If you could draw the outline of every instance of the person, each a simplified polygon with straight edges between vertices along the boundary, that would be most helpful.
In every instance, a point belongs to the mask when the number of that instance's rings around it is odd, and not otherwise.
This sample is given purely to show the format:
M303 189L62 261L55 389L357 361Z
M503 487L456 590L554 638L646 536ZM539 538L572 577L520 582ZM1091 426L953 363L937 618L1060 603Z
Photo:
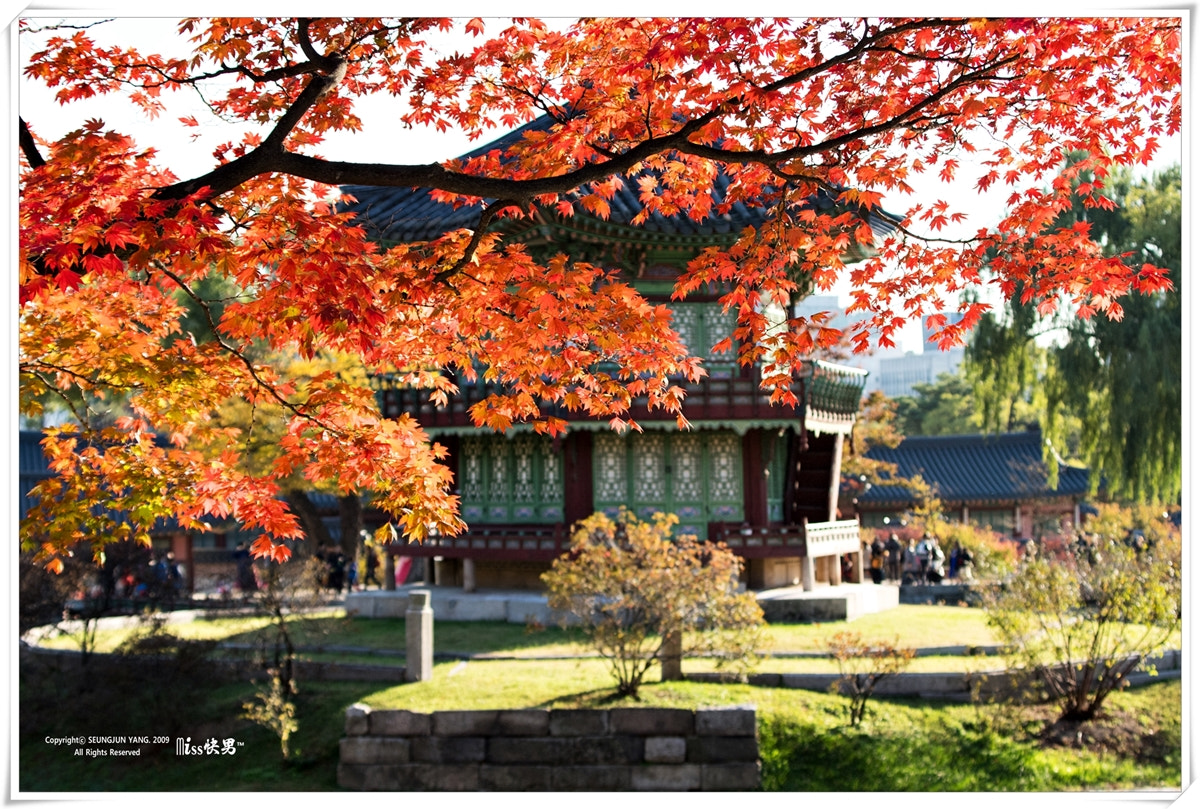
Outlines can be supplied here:
M903 581L912 584L916 584L920 582L920 561L916 550L917 544L915 538L910 538L908 544L903 553Z
M239 589L245 594L249 594L258 590L258 584L254 569L252 557L244 541L238 543L233 555L235 563L235 581Z
M970 551L966 546L959 547L959 580L966 583L973 582L973 556Z
M870 566L870 573L873 583L880 584L883 582L886 551L885 542L877 535L871 545Z
M335 549L328 552L326 557L326 561L329 566L328 587L335 593L340 593L345 584L346 570L346 558L339 550Z
M379 563L378 557L373 547L369 546L364 546L362 551L366 554L365 567L365 572L363 582L364 588L371 585L380 586L380 581L378 577Z
M888 580L899 582L901 578L901 571L902 557L904 548L896 533L891 532L885 544L885 548L887 553L886 568Z
M940 547L936 538L931 536L926 539L928 556L925 573L926 584L939 584L945 577L945 554Z
M918 563L918 579L920 584L927 584L930 560L930 541L932 538L927 531L916 545L916 552Z
M179 594L183 589L183 572L179 563L177 562L173 551L168 551L165 556L166 577L168 593L172 596Z

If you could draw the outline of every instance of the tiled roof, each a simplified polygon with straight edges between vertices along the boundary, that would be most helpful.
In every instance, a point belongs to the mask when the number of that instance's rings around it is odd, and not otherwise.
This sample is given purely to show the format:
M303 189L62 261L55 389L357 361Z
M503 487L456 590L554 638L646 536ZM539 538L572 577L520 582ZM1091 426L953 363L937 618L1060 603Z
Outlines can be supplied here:
M41 446L43 434L40 430L19 430L19 481L20 514L23 518L34 505L36 501L30 495L31 489L40 481L54 476L49 467L49 462ZM309 490L308 495L318 510L337 513L340 506L339 498L335 495ZM341 529L339 518L335 517L324 519L335 540L340 537ZM156 530L175 530L179 524L173 519L159 521L156 525ZM114 515L119 516L119 512L110 512Z
M358 215L372 239L399 243L431 240L453 229L475 227L483 203L456 208L448 203L435 202L426 188L400 188L348 185L341 189L357 200L344 208ZM701 221L695 221L685 214L666 216L656 212L636 228L641 232L695 240L710 240L735 236L746 227L761 224L766 218L765 208L748 206L735 202L727 214L713 214ZM630 225L635 214L641 209L636 178L628 178L610 202L611 212L608 224ZM521 139L527 131L548 129L552 119L543 116L463 156L472 157L507 148ZM878 236L894 231L898 218L875 209L867 219ZM810 199L810 204L822 212L834 208L835 202L822 191ZM730 182L729 176L722 173L715 178L716 201L723 199ZM574 216L579 219L591 218L588 214L578 210Z
M868 458L897 464L899 476L908 477L920 474L927 483L936 484L938 496L945 504L1007 502L1067 496L1080 499L1088 493L1088 469L1060 464L1058 487L1052 490L1047 487L1047 470L1042 458L1042 436L1039 429L1007 434L909 437L895 448L874 447L867 452ZM911 494L902 486L875 485L858 497L859 507L906 505L911 501Z
M48 459L42 450L40 442L43 435L40 431L20 430L19 435L19 443L18 450L20 515L25 515L35 503L29 495L30 489L40 481L52 476Z

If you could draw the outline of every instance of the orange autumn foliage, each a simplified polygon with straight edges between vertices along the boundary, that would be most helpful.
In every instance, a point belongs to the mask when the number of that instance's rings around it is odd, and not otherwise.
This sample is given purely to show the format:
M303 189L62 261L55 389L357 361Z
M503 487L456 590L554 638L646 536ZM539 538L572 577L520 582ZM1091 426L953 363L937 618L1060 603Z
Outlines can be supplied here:
M244 133L218 149L210 172L181 180L110 122L88 121L56 143L38 140L36 119L20 121L20 370L24 410L58 391L76 406L80 427L46 434L57 477L42 485L40 510L22 525L23 541L49 563L75 544L144 536L157 519L173 517L187 528L224 515L267 532L254 552L284 558L280 540L300 535L296 519L277 497L279 480L296 472L345 492L369 492L409 538L462 530L442 452L412 419L383 420L370 389L329 376L295 391L285 373L255 359L254 346L311 357L326 352L353 354L369 372L399 373L440 401L454 392L451 374L478 375L504 391L471 412L478 424L500 430L522 420L551 435L567 426L541 414L544 403L624 425L635 396L685 422L681 380L697 380L703 370L673 333L667 308L649 304L610 270L560 257L543 264L494 235L497 222L542 212L607 217L615 189L639 175L637 225L656 213L705 219L745 203L771 212L765 224L699 256L677 280L676 297L716 284L740 321L735 338L743 364L772 359L765 383L777 401L789 401L792 374L813 347L812 325L800 316L769 332L762 306L847 279L852 287L853 346L888 345L910 317L938 317L959 291L988 283L1049 305L1060 295L1098 316L1120 317L1122 296L1165 288L1164 271L1103 256L1085 229L1054 230L1054 218L1079 195L1087 205L1107 206L1102 182L1112 166L1149 162L1161 138L1180 131L1181 23L1163 17L1069 19L584 19L556 31L536 20L190 18L178 24L190 47L162 55L99 45L87 26L54 31L24 67L25 76L53 88L64 106L93 96L122 95L153 116L170 93L200 88L212 113ZM464 129L476 137L547 115L553 122L500 151L429 165L403 165L403 130L389 150L346 163L321 159L319 147L329 132L361 130L356 100L391 95L402 124ZM419 244L379 245L337 207L338 186L428 187L437 200L487 203L477 225ZM1007 215L963 240L938 237L964 214L935 199L913 206L890 235L876 238L863 217L924 172L952 185L1011 187ZM228 399L276 402L290 413L276 470L250 470L238 462L240 434L213 426L212 413ZM214 340L181 333L182 300L211 315L198 285L216 275L245 291L211 322ZM945 345L958 342L986 307L963 303L963 319L940 330ZM124 403L122 419L99 422L81 403L117 396ZM461 52L444 56L427 41L449 30L468 37ZM824 213L803 204L820 190L842 203ZM854 248L870 257L850 268L842 260ZM197 126L191 117L161 125ZM1087 155L1067 167L1068 151ZM125 515L106 519L98 505Z

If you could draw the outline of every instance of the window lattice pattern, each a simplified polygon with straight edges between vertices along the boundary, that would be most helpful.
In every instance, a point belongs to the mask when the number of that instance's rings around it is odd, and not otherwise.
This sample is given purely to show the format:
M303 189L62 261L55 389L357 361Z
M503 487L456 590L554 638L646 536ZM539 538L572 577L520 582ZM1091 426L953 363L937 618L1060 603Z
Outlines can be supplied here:
M517 503L529 503L535 501L534 466L534 441L531 435L522 435L511 441L515 460L514 467L513 501Z
M624 437L611 434L602 434L596 437L595 450L598 468L595 493L595 498L601 501L622 502L627 496L626 468L626 446Z
M507 499L509 484L507 473L508 442L502 437L497 436L490 439L491 473L489 496L493 501L502 501Z
M561 457L559 453L554 451L552 443L548 440L542 443L542 474L541 499L545 501L559 502L564 497L561 466Z
M673 455L672 495L676 501L699 501L703 498L702 451L699 435L693 433L677 435L674 440Z
M740 499L741 494L739 461L740 456L738 440L735 435L727 433L712 434L709 440L710 468L710 499L717 501L731 501Z
M664 499L666 492L665 457L664 439L663 435L642 435L634 444L634 453L636 468L634 474L635 488L634 499L639 502L658 502Z
M464 440L462 444L462 457L461 472L462 480L461 495L464 501L479 501L483 499L484 490L483 485L484 448L482 438L472 437Z
M719 341L732 336L736 323L736 313L732 311L725 313L719 305L713 304L705 308L704 312L705 330L707 339L703 356L714 359L730 359L734 356L732 350L719 353L712 352L712 347Z

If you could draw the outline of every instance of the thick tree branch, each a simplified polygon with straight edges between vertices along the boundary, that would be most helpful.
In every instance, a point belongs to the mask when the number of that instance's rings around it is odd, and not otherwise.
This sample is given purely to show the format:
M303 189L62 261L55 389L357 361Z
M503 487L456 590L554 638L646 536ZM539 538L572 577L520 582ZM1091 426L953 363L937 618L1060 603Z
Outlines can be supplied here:
M19 118L19 141L20 147L31 167L35 169L45 165L46 161L41 154L24 118Z
M499 200L486 206L475 229L471 240L466 248L462 257L452 266L434 275L434 281L440 283L461 272L471 261L489 226L502 209L513 206L517 206L521 204L514 200Z

